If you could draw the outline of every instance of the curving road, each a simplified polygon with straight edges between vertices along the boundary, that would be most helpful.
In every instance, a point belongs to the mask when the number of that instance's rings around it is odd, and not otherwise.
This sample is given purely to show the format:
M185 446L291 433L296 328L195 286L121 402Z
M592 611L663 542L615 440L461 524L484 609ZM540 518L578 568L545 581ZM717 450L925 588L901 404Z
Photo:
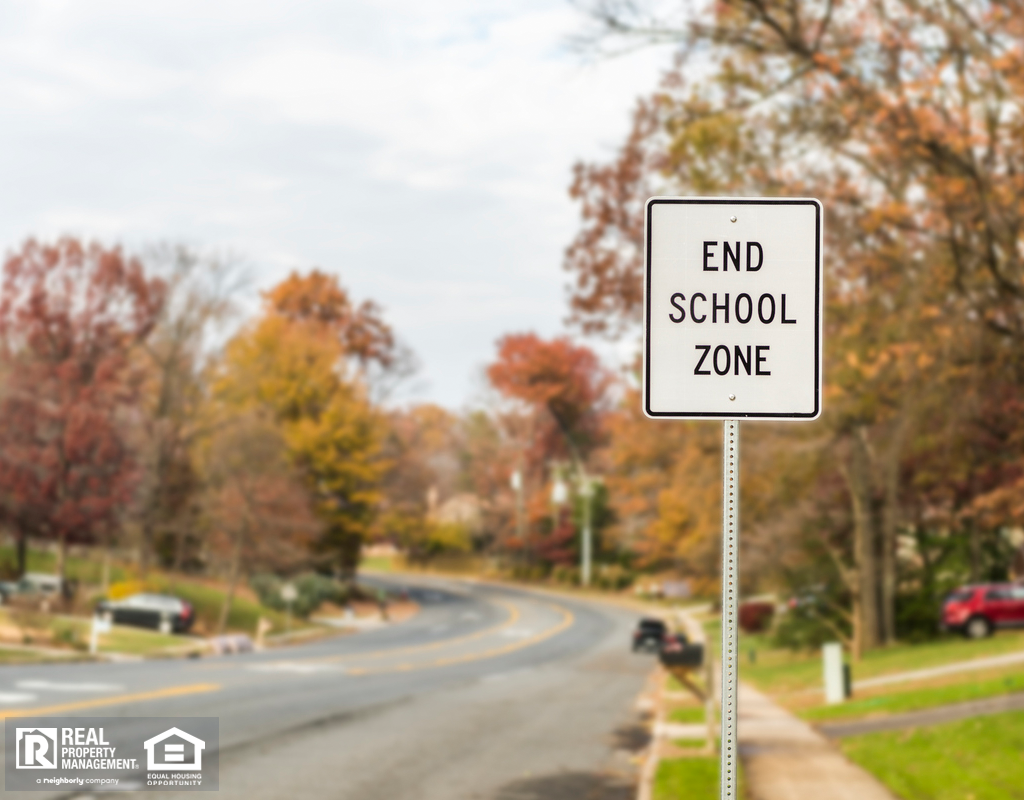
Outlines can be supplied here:
M409 621L386 628L275 651L194 661L155 661L121 664L71 664L0 668L0 707L5 715L134 716L216 716L220 718L220 795L235 798L337 798L353 800L624 800L635 795L633 755L645 742L634 704L653 663L628 651L629 631L637 616L611 606L479 583L418 578L387 578L392 588L405 587L422 610ZM43 793L7 793L40 799Z

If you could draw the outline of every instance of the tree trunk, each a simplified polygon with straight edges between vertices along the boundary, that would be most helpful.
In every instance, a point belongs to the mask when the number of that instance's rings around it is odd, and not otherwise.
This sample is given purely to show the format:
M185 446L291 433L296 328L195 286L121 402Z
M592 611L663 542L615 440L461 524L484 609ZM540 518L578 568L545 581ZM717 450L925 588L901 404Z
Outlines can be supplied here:
M361 551L362 537L357 534L346 533L341 535L341 543L339 555L339 563L342 579L349 583L354 580L357 572Z
M856 586L852 594L851 612L852 622L852 629L850 645L851 657L853 661L859 662L864 654L863 615L863 607L858 570L855 568L852 572Z
M109 596L110 578L111 552L111 544L109 540L104 543L101 579L101 590L103 597Z
M22 578L27 570L27 535L24 529L19 528L17 538L16 551L18 579Z
M140 577L144 579L147 575L150 567L153 549L154 533L152 524L148 518L142 522L141 531L141 535L139 565Z
M66 568L67 551L66 532L62 531L58 536L56 559L56 574L61 579L61 583L64 583Z
M229 582L222 606L217 629L218 635L223 635L226 628L240 572L241 562L241 556L247 524L243 521L239 529L234 545L230 569Z
M899 522L899 485L903 432L905 426L901 421L898 425L887 450L887 462L884 466L884 504L882 513L880 537L881 541L880 631L883 645L896 642L895 610L897 587L897 566L896 562L897 534Z
M175 554L174 558L173 571L177 573L181 572L183 568L185 547L186 543L186 535L184 530L179 529L175 533Z
M970 579L971 583L978 583L982 581L981 554L981 542L980 531L971 522L967 522L967 531L969 548L970 568Z
M859 428L851 438L851 462L847 475L851 496L854 524L854 557L856 564L858 589L855 593L854 610L858 644L856 649L860 654L878 645L878 633L879 625L876 550L876 532L872 507L871 474L871 462L864 428Z

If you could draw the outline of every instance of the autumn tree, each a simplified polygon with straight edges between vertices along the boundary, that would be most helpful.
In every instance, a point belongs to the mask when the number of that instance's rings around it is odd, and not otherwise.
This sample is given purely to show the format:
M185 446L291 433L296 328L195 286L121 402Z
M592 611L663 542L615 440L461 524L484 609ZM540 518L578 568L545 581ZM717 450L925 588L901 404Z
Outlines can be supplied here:
M545 475L561 461L570 463L577 479L589 482L590 456L603 440L603 423L609 407L610 376L591 349L574 343L566 337L544 340L533 334L510 334L498 341L498 356L486 371L491 385L514 405L502 414L505 427L520 439L523 456L520 464L524 478L537 490L546 486ZM563 561L573 534L572 529L557 520L551 525L558 542L547 541L539 543ZM546 499L542 490L534 492L526 504L535 522L545 517Z
M145 376L141 397L144 413L140 427L142 478L138 489L135 512L141 533L140 566L145 575L155 554L161 555L164 564L178 570L185 566L190 549L194 558L199 547L202 481L196 461L196 449L202 438L212 433L203 407L207 400L204 372L212 349L211 338L232 313L232 299L244 277L231 260L204 256L184 246L156 248L148 258L152 270L167 282L167 299L152 333L146 338L142 350L141 367Z
M631 135L614 163L578 166L573 191L583 207L583 224L566 261L575 278L572 305L577 322L589 329L635 329L639 317L643 202L652 193L816 195L825 202L829 278L825 427L822 486L832 486L828 470L838 466L851 522L822 537L851 593L856 651L896 636L897 535L915 528L919 504L909 466L930 451L920 446L929 428L956 432L950 441L959 443L985 405L949 402L963 392L972 353L1001 351L998 338L1018 344L1022 332L1021 163L1024 152L1020 106L1024 60L1019 36L1024 20L1021 4L896 3L891 5L725 0L670 19L659 16L652 4L604 0L591 6L602 44L616 39L673 41L680 46L680 66L667 75L659 91L638 106ZM997 339L981 345L969 330L979 324ZM973 370L976 380L991 381L1000 373ZM1019 373L1015 358L991 360ZM963 496L954 505L967 509L972 503ZM690 58L700 58L700 68L687 69Z
M226 425L218 429L206 443L203 471L207 486L205 509L211 528L210 543L226 564L227 585L218 622L218 632L223 633L227 625L235 593L240 579L258 569L291 570L309 561L309 546L317 540L321 526L312 509L310 495L289 459L288 448L279 428L263 409L254 408L232 418Z
M383 452L389 466L382 485L383 501L378 526L380 538L389 539L402 546L411 558L422 560L445 549L467 549L471 531L450 525L441 525L432 517L440 503L466 489L463 470L464 451L461 420L454 414L436 405L422 404L388 413L388 429Z
M137 462L124 433L138 394L140 375L132 361L132 352L154 328L164 302L165 284L147 277L140 261L120 250L66 238L49 245L31 239L5 260L0 298L0 343L6 378L0 407L0 509L6 522L19 532L20 568L24 570L24 541L29 534L57 542L58 572L63 576L68 542L92 542L116 527L137 478Z
M399 384L415 372L417 364L414 354L398 340L390 326L384 320L381 308L369 299L356 305L337 278L315 268L305 276L296 272L264 294L267 307L286 319L318 327L337 339L348 360L349 365L357 371L360 378L378 401L387 398Z
M381 454L384 424L381 414L371 405L365 386L349 367L354 357L345 348L345 317L326 313L318 306L308 306L301 314L288 306L284 312L278 311L275 289L267 294L264 313L228 344L213 380L214 399L229 413L264 409L280 427L291 462L301 476L324 529L316 544L325 563L347 576L354 574L362 543L371 535L380 498L380 485L385 467ZM320 283L315 273L310 281Z
M533 445L535 452L549 458L569 458L582 462L600 442L602 413L607 410L607 394L611 381L594 352L587 347L576 345L566 337L546 341L533 334L510 334L498 341L498 358L487 368L487 376L492 385L505 396L520 402L539 414L541 427L535 434Z

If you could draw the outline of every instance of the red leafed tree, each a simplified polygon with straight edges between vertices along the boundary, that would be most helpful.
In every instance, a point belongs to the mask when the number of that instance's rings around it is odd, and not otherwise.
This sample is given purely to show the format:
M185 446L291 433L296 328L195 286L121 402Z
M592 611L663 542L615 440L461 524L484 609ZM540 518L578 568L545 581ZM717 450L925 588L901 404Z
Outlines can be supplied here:
M549 513L546 487L549 470L560 461L571 460L575 476L580 479L586 474L589 456L602 441L611 377L592 350L575 344L566 337L544 340L533 334L510 334L498 341L498 358L488 367L487 374L491 384L505 397L519 402L523 407L502 415L503 427L518 443L525 457L520 463L524 485L535 488L527 500L528 528L544 526ZM562 508L551 522L550 534L531 545L531 533L524 531L524 541L515 540L529 558L531 553L551 564L567 564L573 561L574 528Z
M492 385L505 396L519 400L540 414L539 426L532 450L533 457L552 458L567 455L575 461L583 461L601 438L601 422L606 406L610 377L590 348L575 345L567 336L546 341L533 334L510 334L498 341L498 359L488 367L487 374Z
M147 279L139 261L116 249L65 238L50 246L31 240L4 261L0 303L0 354L6 374L0 404L0 515L19 534L19 569L24 570L24 541L29 534L58 542L58 570L62 575L68 542L88 542L111 530L134 485L135 463L125 435L137 383L130 357L131 350L154 326L166 292L162 281Z

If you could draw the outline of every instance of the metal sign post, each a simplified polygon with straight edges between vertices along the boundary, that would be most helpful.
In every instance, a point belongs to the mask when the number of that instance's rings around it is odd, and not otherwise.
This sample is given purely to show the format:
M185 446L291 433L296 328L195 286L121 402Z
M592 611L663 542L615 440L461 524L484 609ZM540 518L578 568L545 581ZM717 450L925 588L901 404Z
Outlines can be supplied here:
M737 791L738 739L739 469L739 420L814 420L821 414L823 299L823 210L819 201L807 198L706 198L654 197L646 206L643 412L653 419L724 419L723 444L722 611L721 650L721 798L734 800Z
M723 427L723 520L721 630L721 797L725 800L732 800L736 795L737 762L738 682L738 646L739 542L739 476L740 450L739 421L726 420Z

